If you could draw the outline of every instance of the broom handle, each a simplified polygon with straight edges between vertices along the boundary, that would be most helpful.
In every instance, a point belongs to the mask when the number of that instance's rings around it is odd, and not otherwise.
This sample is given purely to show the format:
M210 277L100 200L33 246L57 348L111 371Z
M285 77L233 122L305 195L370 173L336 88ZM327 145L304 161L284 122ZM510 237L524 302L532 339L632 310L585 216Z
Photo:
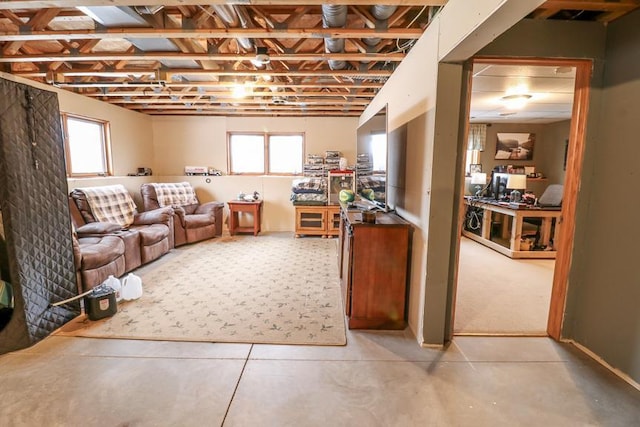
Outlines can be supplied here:
M50 306L53 307L59 306L76 300L81 298L93 292L93 289L90 290L85 292L74 297L64 300L55 303L51 303Z

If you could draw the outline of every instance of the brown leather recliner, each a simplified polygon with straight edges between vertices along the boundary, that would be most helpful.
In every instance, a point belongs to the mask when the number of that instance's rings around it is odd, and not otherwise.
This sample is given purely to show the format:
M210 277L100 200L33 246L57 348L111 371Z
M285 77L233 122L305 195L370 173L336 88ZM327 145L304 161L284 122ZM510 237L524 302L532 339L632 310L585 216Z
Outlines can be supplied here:
M73 233L73 244L75 267L79 293L85 292L102 283L111 275L118 277L125 273L125 245L122 239L116 236L108 235L92 237L77 237L76 233Z
M222 221L224 203L218 202L209 202L200 204L195 196L195 192L189 183L158 183L142 184L141 193L145 211L171 206L174 211L174 241L176 247L184 244L193 243L222 235ZM185 197L159 197L158 190L167 194L176 189L181 192L182 196L188 193Z
M82 189L74 189L70 195L70 208L72 220L79 237L93 237L107 234L119 237L125 245L125 273L156 259L168 252L173 246L173 210L169 208L159 209L152 211L140 213L134 213L132 224L124 228L118 224L98 222L93 214L86 195Z

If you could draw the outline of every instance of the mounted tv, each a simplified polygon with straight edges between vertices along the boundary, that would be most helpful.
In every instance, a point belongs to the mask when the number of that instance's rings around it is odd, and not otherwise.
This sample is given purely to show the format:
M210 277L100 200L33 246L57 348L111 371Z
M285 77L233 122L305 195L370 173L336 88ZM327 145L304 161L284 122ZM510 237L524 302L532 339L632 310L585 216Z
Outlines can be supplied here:
M356 190L361 199L370 205L377 207L385 211L395 210L398 206L403 204L403 200L405 189L405 179L407 128L406 124L389 132L388 121L388 107L385 105L357 129Z
M357 129L356 187L356 192L363 201L386 211L388 209L387 202L387 147L388 143L387 132L387 107L386 105Z

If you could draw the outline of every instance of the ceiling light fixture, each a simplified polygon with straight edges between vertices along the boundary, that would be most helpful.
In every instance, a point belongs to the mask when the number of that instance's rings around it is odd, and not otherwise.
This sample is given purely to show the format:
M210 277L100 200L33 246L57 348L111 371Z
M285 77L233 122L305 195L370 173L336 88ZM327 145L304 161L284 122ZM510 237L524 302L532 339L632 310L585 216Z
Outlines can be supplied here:
M244 84L238 84L232 88L232 96L235 98L244 98L250 95L252 91L252 89L250 86L249 82L245 82Z
M257 47L256 50L256 55L254 59L251 59L251 62L257 67L261 67L266 65L270 63L270 58L266 47Z
M509 94L511 95L506 95L500 98L504 105L510 110L515 110L524 108L529 101L533 96L529 94Z
M570 73L572 72L574 68L569 66L559 66L554 69L555 74L565 74Z

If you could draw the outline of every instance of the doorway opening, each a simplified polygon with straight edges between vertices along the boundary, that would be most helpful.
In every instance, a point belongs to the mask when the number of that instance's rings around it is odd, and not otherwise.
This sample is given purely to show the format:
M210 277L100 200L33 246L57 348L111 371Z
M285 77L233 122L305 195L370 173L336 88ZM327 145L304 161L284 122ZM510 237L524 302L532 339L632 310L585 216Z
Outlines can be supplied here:
M550 336L559 339L574 225L575 197L580 174L591 62L547 59L528 60L492 59L474 59L469 83L466 151L464 195L461 199L457 268L452 326L454 335L503 335Z

